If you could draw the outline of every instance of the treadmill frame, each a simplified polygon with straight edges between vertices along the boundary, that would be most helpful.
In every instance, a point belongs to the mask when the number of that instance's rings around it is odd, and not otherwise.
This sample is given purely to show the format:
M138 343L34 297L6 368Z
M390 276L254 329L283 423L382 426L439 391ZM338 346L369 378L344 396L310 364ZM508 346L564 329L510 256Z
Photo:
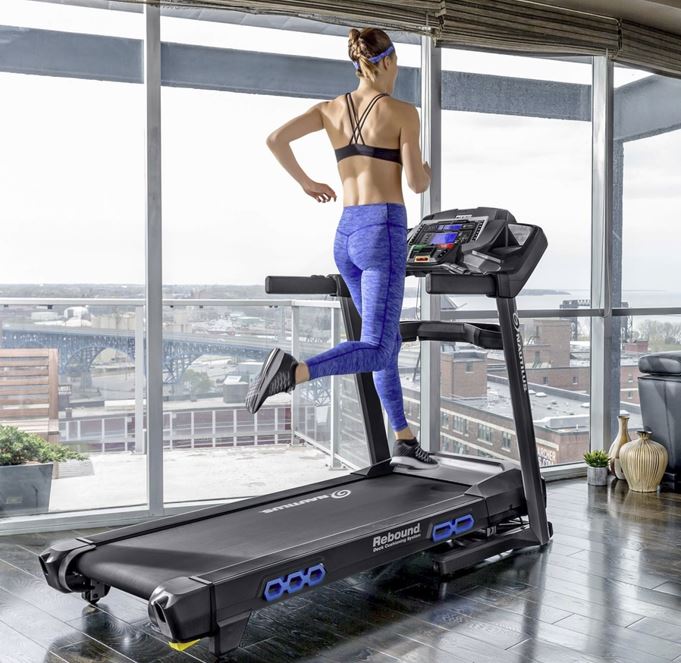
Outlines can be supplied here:
M176 577L155 588L148 602L149 618L177 649L183 649L208 636L210 651L218 656L238 646L252 611L272 604L263 598L265 580L323 561L327 567L324 583L431 548L439 549L433 556L435 570L449 574L495 554L548 543L552 533L545 513L545 488L540 475L518 321L514 298L498 298L500 329L506 359L520 455L520 471L507 462L441 453L437 454L446 462L463 462L497 466L497 472L476 482L451 504L424 507L406 523L399 514L372 531L320 546L266 568L249 570L237 576L219 578L227 569L200 575ZM58 542L40 555L40 562L48 584L63 592L81 592L83 598L94 604L108 593L109 587L97 579L85 577L76 570L78 557L96 546L280 500L294 498L300 494L326 490L394 472L410 473L390 465L390 452L380 404L371 374L355 375L372 466L346 476L230 504L209 507L85 537ZM341 275L309 277L267 277L266 292L305 294L325 293L339 298L349 341L361 338L361 320ZM372 537L398 527L406 527L420 523L422 537L368 557L366 546ZM435 543L431 535L436 524L472 514L476 529L452 535L446 543ZM414 330L420 340L433 340L444 332L452 340L468 340L460 323L423 322L423 330ZM428 275L427 291L436 293L440 291ZM498 526L518 517L518 526ZM304 586L297 594L314 589ZM485 335L494 326L485 324ZM234 602L233 597L237 594L244 599ZM526 514L530 518L528 523L521 520ZM419 476L438 472L427 470Z

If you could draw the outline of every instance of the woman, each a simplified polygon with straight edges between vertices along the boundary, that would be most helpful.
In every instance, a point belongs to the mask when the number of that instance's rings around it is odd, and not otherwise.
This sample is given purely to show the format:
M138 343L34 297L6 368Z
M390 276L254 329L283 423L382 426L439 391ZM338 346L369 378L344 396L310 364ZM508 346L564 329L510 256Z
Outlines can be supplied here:
M422 161L419 142L419 118L415 107L391 97L398 71L395 48L387 34L380 29L368 28L361 31L354 29L349 32L348 52L360 81L355 91L315 105L305 113L291 120L268 136L267 144L280 163L308 195L323 203L337 199L331 186L312 180L299 165L290 147L291 141L324 128L335 151L343 187L343 210L334 241L334 259L362 318L361 340L344 343L302 362L278 348L272 351L248 393L245 405L254 414L270 395L292 390L297 384L325 376L372 371L376 388L396 436L392 460L418 468L428 468L438 464L420 446L406 422L398 366L398 355L401 343L399 324L405 280L407 222L401 187L402 166L409 186L416 194L425 191L430 183L430 166Z

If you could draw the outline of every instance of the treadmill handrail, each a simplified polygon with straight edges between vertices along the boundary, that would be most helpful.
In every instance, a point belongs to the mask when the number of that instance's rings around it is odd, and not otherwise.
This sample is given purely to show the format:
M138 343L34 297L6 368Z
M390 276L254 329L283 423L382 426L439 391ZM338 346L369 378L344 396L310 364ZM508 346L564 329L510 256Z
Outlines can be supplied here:
M481 348L490 349L503 349L501 333L499 325L490 323L476 323L449 321L401 321L400 326L400 332L403 342L409 342L418 340L427 341L464 342L469 343Z
M350 293L342 278L338 275L289 276L267 276L265 283L265 291L269 294L314 294L329 295L337 297L350 297Z
M457 274L435 273L430 273L426 275L426 291L430 294L480 294L492 297L497 297L497 283L494 277L490 275Z

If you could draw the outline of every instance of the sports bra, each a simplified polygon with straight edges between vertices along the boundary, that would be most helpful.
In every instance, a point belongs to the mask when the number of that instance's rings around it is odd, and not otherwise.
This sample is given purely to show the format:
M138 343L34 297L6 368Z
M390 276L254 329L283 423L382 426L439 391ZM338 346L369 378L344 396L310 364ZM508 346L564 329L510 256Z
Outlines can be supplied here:
M380 93L370 100L360 119L358 119L356 110L350 93L346 93L345 97L351 124L353 132L348 145L335 149L336 158L338 162L347 157L358 155L371 157L399 163L401 164L401 154L399 148L383 148L366 145L361 132L367 117L373 107L380 98L389 95L385 93ZM357 140L361 139L362 145Z

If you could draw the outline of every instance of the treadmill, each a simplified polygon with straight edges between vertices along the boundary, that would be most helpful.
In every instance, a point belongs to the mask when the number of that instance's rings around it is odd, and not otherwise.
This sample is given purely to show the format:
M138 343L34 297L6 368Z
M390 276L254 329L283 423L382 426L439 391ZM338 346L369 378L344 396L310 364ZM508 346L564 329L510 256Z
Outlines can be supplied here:
M407 321L400 324L403 340L462 342L504 351L518 440L519 462L437 453L438 467L420 471L392 464L381 408L370 373L357 375L358 398L364 418L371 465L348 475L234 503L207 507L93 535L58 541L40 555L40 564L49 585L63 592L79 592L86 601L95 604L113 587L147 600L149 619L174 649L183 650L207 636L211 653L219 657L238 646L252 612L360 571L428 550L437 571L447 574L503 552L548 544L553 531L545 513L546 492L539 469L515 298L538 263L548 243L538 226L517 223L508 211L491 207L432 213L409 233L407 274L424 277L427 293L482 294L496 298L500 325L463 322ZM361 320L340 275L301 277L267 277L267 293L324 294L339 298L349 341L360 339Z

